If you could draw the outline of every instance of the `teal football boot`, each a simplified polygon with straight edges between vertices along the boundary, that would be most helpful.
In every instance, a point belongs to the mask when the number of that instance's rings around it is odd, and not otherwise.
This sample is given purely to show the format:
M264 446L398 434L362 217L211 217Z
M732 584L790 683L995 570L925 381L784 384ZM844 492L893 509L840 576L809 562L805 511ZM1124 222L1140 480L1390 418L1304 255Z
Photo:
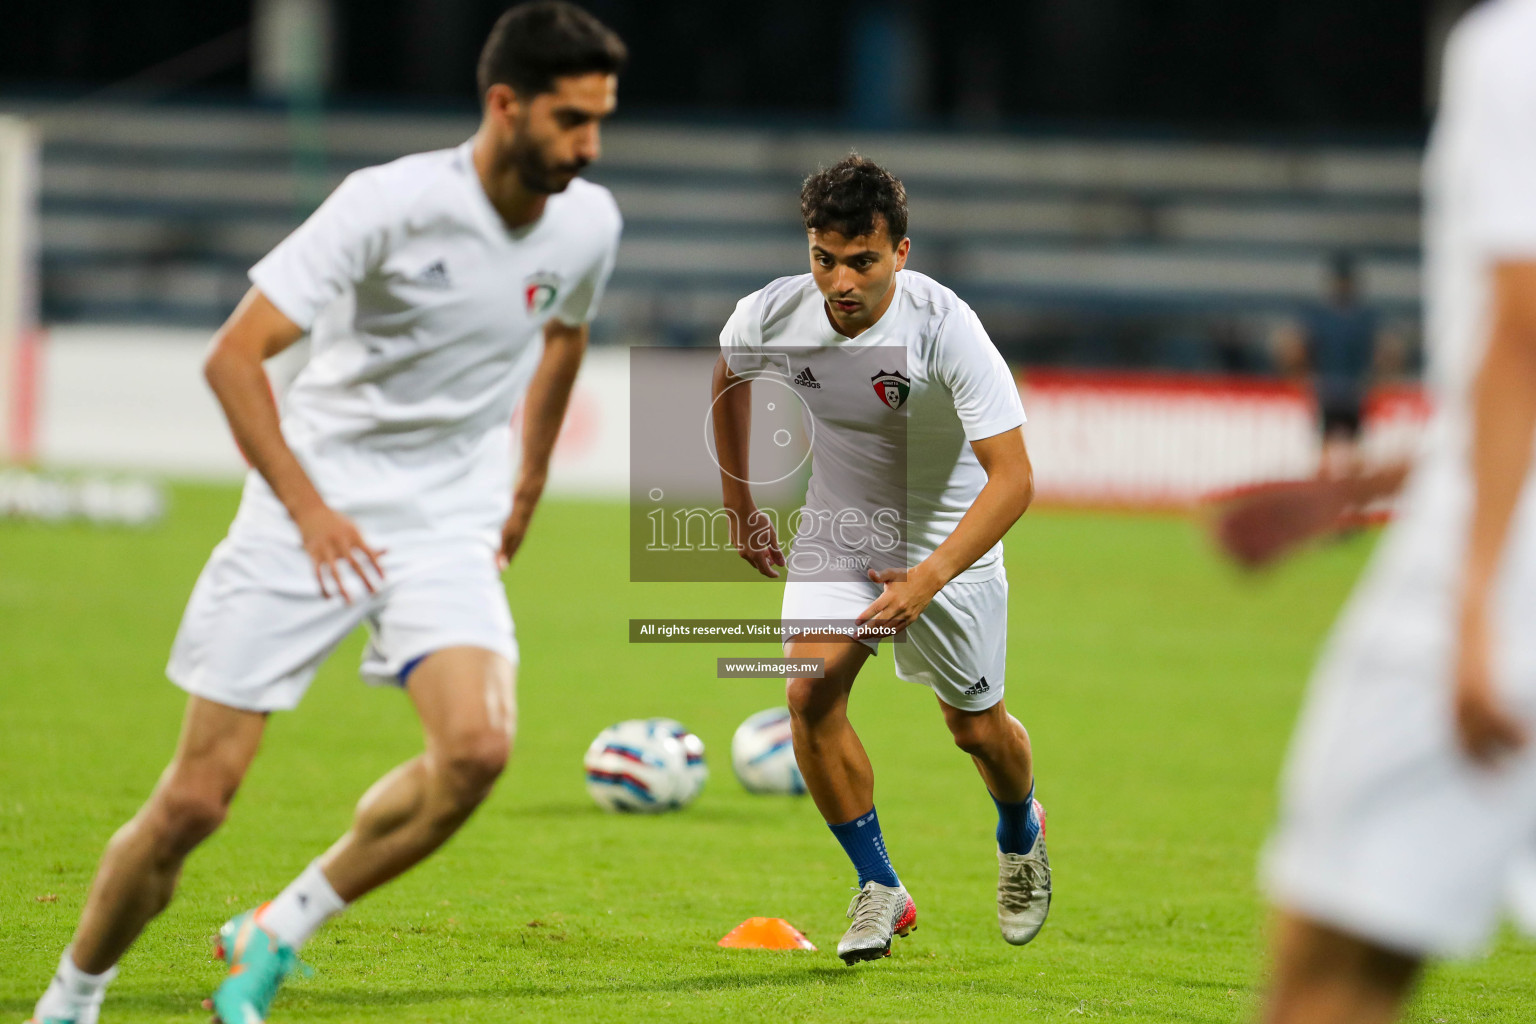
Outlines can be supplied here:
M230 972L213 995L210 1006L220 1024L265 1024L268 1011L283 981L301 965L297 952L260 926L257 919L261 907L238 915L220 929L216 954L229 964Z

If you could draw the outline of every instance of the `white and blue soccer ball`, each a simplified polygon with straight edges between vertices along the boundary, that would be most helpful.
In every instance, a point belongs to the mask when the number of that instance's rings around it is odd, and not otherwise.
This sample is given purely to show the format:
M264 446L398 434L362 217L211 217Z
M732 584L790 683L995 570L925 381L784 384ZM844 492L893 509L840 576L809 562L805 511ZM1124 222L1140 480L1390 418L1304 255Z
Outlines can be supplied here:
M646 720L652 727L669 732L683 747L686 756L687 776L691 784L684 803L690 802L698 796L709 779L709 771L705 757L705 746L701 738L677 720L668 718L655 718Z
M587 790L596 803L608 811L655 813L680 808L691 802L698 792L694 775L690 774L686 748L669 727L657 724L660 720L626 720L604 729L590 745L584 757Z
M736 776L750 793L800 795L807 791L793 751L789 712L787 708L773 708L749 716L736 731L732 741L732 763Z

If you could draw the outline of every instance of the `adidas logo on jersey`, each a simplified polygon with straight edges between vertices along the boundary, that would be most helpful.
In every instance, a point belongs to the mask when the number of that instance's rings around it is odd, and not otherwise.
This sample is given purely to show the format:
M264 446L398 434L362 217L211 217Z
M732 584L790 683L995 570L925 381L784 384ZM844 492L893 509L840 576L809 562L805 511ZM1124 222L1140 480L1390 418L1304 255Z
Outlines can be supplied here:
M984 676L976 682L962 691L963 695L974 696L989 692L990 687Z
M821 384L817 380L809 367L805 367L793 380L793 384L812 389L821 389Z
M440 259L435 261L422 271L417 278L417 283L427 287L442 288L448 287L451 283L445 262Z

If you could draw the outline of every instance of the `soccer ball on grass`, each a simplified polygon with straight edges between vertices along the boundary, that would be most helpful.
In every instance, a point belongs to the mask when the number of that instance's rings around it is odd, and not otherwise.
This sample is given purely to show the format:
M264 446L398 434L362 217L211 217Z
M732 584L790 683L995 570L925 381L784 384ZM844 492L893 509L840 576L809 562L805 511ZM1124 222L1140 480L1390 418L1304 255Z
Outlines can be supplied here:
M609 811L651 813L679 809L696 798L708 771L704 766L702 741L671 719L624 720L603 730L592 742L584 757L587 790L597 804ZM696 743L697 767L690 767L689 745L678 733Z
M748 717L736 731L732 741L732 762L735 773L745 788L751 793L798 795L806 793L805 784L793 751L790 727L790 714L787 708L772 708Z

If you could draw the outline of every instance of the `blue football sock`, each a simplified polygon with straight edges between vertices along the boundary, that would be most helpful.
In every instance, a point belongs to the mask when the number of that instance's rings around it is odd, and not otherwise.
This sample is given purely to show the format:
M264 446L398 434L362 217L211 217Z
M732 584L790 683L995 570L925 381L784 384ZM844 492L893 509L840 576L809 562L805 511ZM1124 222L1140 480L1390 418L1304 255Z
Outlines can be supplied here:
M900 884L888 856L875 809L848 822L828 826L843 847L856 869L860 888L868 881L872 880L882 885L896 887Z
M1025 800L1015 803L1002 802L993 797L998 813L998 823L996 831L996 838L999 849L1004 853L1025 854L1032 848L1040 831L1040 821L1034 809L1034 786L1032 782L1029 794Z

